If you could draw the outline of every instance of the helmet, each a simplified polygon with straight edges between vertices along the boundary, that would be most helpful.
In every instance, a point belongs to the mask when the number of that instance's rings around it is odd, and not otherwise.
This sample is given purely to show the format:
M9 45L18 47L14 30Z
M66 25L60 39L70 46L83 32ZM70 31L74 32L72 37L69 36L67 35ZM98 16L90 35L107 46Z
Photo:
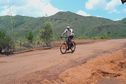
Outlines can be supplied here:
M68 29L71 27L68 25L67 28Z

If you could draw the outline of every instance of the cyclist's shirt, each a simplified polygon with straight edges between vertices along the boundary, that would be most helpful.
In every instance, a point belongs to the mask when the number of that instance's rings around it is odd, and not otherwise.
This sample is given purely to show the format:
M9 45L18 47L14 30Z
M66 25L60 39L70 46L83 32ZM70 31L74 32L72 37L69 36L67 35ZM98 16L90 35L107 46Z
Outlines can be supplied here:
M73 30L74 29L69 28L71 29L65 29L63 33L64 35L65 33L67 37L72 36L74 35Z

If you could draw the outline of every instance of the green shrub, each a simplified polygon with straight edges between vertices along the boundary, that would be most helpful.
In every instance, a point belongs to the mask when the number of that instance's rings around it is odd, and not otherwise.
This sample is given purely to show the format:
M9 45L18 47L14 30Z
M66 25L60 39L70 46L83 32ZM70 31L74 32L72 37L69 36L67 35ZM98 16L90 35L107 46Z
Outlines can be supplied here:
M34 37L32 32L28 32L26 36L27 40L31 43L33 42L33 37Z
M43 25L45 26L41 29L40 29L39 33L40 35L40 39L42 39L44 43L45 43L47 47L48 47L52 46L50 45L53 37L53 33L51 23L47 22Z
M5 33L4 31L0 31L0 52L1 54L2 50L8 47L8 48L12 48L14 45L14 44L10 36Z

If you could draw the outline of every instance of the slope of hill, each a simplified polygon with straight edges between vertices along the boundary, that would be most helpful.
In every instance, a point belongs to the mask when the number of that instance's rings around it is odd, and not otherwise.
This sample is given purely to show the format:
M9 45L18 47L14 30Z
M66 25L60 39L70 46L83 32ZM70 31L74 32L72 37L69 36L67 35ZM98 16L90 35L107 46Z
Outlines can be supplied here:
M53 33L54 31L54 36L59 36L61 32L65 29L66 25L70 24L73 28L77 37L82 37L82 38L86 36L86 37L99 36L106 34L110 37L113 38L122 38L126 37L126 22L126 18L122 20L118 21L113 21L108 19L97 17L90 16L86 17L79 15L76 14L71 12L58 12L58 13L52 16L46 17L33 18L33 17L22 16L16 15L18 16L1 16L0 19L0 30L4 30L11 34L13 30L17 35L15 36L23 36L29 31L34 31L32 32L37 33L38 29L42 28L44 22L48 21L52 23Z

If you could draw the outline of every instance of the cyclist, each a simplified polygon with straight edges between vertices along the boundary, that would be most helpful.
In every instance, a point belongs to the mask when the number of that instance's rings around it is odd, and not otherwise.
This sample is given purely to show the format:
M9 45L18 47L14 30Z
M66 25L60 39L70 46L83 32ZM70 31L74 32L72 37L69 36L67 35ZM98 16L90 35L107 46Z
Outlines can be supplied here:
M62 32L62 36L65 34L67 38L66 40L68 47L67 51L68 50L70 49L72 45L71 44L71 40L72 40L74 36L73 30L68 24L67 26L63 33Z

